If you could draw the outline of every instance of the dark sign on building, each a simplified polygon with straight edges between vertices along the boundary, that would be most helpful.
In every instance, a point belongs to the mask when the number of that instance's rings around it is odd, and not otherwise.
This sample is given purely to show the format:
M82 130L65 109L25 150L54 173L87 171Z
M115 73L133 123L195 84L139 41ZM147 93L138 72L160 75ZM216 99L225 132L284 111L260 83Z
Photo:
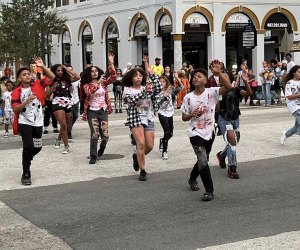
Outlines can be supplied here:
M257 34L255 26L250 22L244 27L243 36L242 34L243 40L243 47L250 49L253 49L256 45L257 47Z
M286 28L290 33L292 30L292 28L290 23L287 17L280 13L274 13L276 14L272 14L267 20L264 28L267 30L278 29L284 29Z

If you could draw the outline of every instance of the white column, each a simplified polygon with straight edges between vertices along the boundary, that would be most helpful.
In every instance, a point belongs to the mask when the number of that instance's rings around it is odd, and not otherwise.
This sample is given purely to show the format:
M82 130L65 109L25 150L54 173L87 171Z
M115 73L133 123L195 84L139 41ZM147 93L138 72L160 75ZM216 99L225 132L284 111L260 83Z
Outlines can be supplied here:
M161 65L165 65L163 64L162 49L162 38L160 37L155 36L155 37L148 40L149 52L149 61L150 65L156 64L155 63L155 58L157 57L162 59L161 64Z
M174 40L174 69L177 70L181 68L182 66L182 41L180 40Z
M212 32L212 34L207 36L207 69L210 61L211 62L213 59L217 59L214 56L214 52L213 54L214 48L214 35ZM208 72L209 76L211 74L210 69Z
M252 51L253 66L253 70L257 80L260 81L259 72L262 66L262 61L265 60L264 55L264 34L257 34L257 45Z
M218 2L214 2L213 4L214 18L214 31L211 35L212 37L212 41L213 45L211 49L212 53L212 59L217 59L226 63L226 50L225 45L226 47L225 40L225 33L222 33L222 29L223 15L224 15L223 11L222 4ZM208 60L209 62L212 60Z

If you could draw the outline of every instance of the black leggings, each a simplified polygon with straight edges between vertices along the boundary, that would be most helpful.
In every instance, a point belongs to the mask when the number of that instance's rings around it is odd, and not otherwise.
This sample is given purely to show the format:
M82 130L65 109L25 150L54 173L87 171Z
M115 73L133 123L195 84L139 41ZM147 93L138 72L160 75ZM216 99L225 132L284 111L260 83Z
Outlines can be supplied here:
M163 146L163 152L167 152L168 144L169 139L172 138L173 134L173 116L171 117L167 117L160 114L158 114L159 120L163 129L164 133L164 137L162 138Z
M117 110L122 110L122 92L120 92L114 91L116 92L112 92L114 93L114 96L115 110L119 109Z
M24 124L19 124L19 128L22 139L23 145L22 161L23 169L23 173L29 172L30 171L31 161L32 161L34 156L40 152L42 148L42 126L40 127L36 127Z

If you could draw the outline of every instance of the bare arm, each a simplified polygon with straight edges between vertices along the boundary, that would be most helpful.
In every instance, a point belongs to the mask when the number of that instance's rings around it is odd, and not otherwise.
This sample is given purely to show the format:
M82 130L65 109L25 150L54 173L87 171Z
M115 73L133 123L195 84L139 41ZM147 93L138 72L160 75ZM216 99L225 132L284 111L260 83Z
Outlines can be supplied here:
M27 98L29 99L27 99L23 102L20 104L13 107L12 108L14 112L18 113L22 111L26 106L28 104L33 101L36 97L35 95L32 95Z
M250 87L249 82L248 76L246 71L243 71L242 76L242 78L245 84L245 89L247 90L243 90L240 92L241 96L246 97L250 96L252 95L252 91Z
M41 58L37 57L35 57L34 60L37 65L38 66L42 68L44 73L47 77L50 82L55 79L55 75L54 74L50 69L45 66Z

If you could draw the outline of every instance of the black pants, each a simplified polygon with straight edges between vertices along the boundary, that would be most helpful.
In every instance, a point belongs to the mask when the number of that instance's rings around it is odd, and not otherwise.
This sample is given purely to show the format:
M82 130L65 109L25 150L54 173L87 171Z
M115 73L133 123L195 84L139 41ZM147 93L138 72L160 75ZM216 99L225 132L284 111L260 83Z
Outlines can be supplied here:
M52 109L52 102L50 100L46 100L45 102L44 119L44 127L48 127L50 123L50 117L51 115L52 123L53 128L57 128L57 120L54 115Z
M197 161L194 166L190 174L190 180L195 182L199 175L200 175L202 181L206 192L213 193L214 190L213 183L210 171L208 164L207 157L212 149L212 145L214 140L214 134L211 140L207 141L202 138L198 136L192 137L191 136L190 141L193 147L195 153L197 157Z
M163 152L167 152L168 144L169 139L172 138L173 134L173 128L174 130L173 123L173 117L167 117L160 114L158 114L159 120L164 132L164 137L162 138L163 146Z
M78 119L79 105L79 101L77 104L73 104L71 110L72 117L69 122L68 125L68 133L71 133L72 131L73 126L77 119Z
M115 110L122 110L122 101L123 101L122 97L123 93L118 91L114 91L113 94L114 92L114 98Z
M30 171L31 161L32 161L34 156L40 152L42 148L42 127L36 127L28 125L23 124L19 124L19 128L22 139L23 145L22 161L23 169L23 173L29 172Z
M88 110L88 116L87 116L91 134L90 145L90 156L97 156L97 148L99 136L101 136L101 140L100 147L101 149L105 149L109 138L108 129L108 113L102 109L98 111L96 111Z

